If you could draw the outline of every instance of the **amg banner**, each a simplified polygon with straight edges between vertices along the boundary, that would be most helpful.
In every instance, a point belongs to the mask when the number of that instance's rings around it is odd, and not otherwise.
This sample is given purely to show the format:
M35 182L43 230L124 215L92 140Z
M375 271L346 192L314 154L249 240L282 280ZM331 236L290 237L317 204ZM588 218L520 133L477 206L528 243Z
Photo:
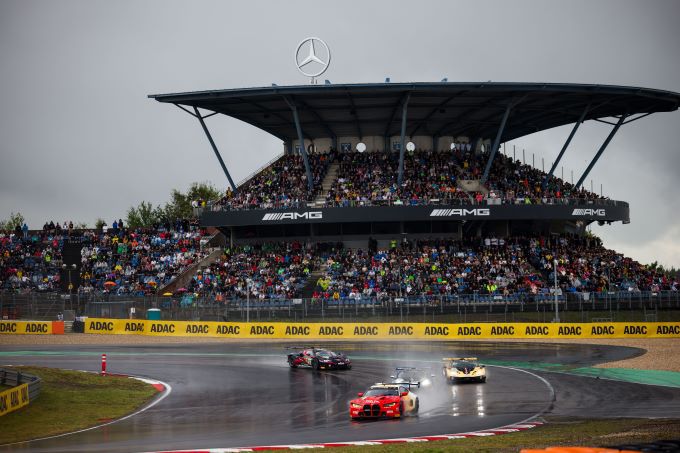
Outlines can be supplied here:
M253 210L239 211L205 211L201 217L201 225L206 226L239 226L285 224L325 223L368 222L478 220L574 220L611 222L616 221L629 222L629 205L625 202L609 202L605 204L561 205L479 205L457 206L385 206L355 207Z

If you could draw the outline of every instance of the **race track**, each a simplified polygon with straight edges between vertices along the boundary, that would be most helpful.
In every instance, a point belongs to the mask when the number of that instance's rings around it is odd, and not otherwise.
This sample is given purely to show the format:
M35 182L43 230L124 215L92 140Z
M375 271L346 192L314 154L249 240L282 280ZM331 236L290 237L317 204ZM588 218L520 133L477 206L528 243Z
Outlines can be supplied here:
M101 352L107 353L109 371L157 379L171 385L172 392L156 405L134 416L103 427L64 436L0 447L0 451L70 452L106 451L115 452L241 447L264 445L351 441L455 433L488 429L524 421L539 414L605 417L619 416L680 417L680 389L647 386L546 372L528 372L508 367L490 366L487 384L447 385L440 375L441 358L445 356L477 356L481 359L581 365L585 366L641 354L639 349L609 346L503 343L455 343L323 343L328 347L347 353L354 362L353 370L328 372L288 368L282 344L225 343L140 346L0 346L0 365L34 365L94 371L99 370ZM387 380L395 366L432 366L436 376L433 388L416 390L421 399L419 416L387 421L351 422L348 416L348 401L372 383Z

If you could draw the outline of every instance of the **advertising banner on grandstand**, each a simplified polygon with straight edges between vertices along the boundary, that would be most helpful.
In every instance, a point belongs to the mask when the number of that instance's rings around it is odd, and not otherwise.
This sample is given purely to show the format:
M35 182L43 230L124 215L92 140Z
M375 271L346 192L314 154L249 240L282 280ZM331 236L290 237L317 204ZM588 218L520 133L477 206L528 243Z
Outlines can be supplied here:
M30 403L28 384L22 384L0 393L0 417L27 405Z
M202 214L201 221L203 225L216 226L234 226L321 223L367 222L408 221L492 220L522 220L526 219L547 220L629 221L629 205L623 201L615 204L588 204L584 205L542 204L523 204L448 206L435 205L425 206L375 206L355 207L257 210L229 211L207 211Z
M53 334L53 322L49 321L4 321L0 321L0 334L34 334L49 335ZM62 326L61 333L63 333L63 328ZM63 326L63 322L60 324Z
M680 323L519 323L476 323L456 324L432 323L296 323L266 322L244 323L176 321L128 320L96 319L90 318L85 323L85 333L96 334L143 335L154 336L192 336L218 338L263 339L306 339L313 340L336 339L371 340L452 340L522 338L629 338L680 337Z

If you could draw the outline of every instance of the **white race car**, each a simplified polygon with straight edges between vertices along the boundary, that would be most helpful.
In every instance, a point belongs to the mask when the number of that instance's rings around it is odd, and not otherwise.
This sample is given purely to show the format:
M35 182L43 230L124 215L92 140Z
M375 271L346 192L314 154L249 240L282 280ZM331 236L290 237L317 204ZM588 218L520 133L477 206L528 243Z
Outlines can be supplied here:
M390 376L391 382L396 383L408 383L414 385L416 385L421 388L426 388L431 386L433 382L433 378L435 377L430 368L406 367L396 367L394 375Z
M477 358L471 357L465 358L444 358L443 374L449 383L467 381L486 382L487 375L485 366L480 364Z

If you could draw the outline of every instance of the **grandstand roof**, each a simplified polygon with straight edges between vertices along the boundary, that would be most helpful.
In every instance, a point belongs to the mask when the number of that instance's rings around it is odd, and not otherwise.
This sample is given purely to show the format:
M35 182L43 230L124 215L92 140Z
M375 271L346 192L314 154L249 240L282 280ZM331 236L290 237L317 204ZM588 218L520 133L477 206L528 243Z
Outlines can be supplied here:
M502 139L506 141L536 132L576 122L589 104L591 106L584 120L599 119L627 114L632 115L678 110L680 103L680 94L667 91L633 87L577 84L484 82L480 83L442 83L427 83L327 84L323 85L289 86L218 90L183 93L148 95L160 102L203 109L240 119L285 141L297 137L290 101L296 106L305 138L391 136L400 134L403 102L408 98L406 135L491 137L495 135L508 104L514 103Z

